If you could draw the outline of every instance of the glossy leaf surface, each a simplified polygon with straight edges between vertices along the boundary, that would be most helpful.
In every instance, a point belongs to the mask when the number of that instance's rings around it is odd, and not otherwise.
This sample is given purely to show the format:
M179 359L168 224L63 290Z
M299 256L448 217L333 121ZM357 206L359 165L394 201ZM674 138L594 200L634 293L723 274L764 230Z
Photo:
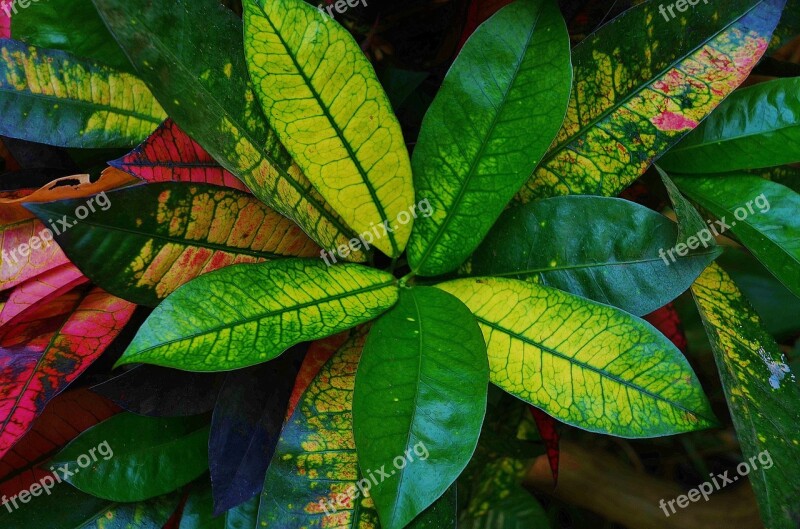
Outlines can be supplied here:
M585 196L566 196L542 200L509 209L503 214L475 253L467 270L471 274L526 279L611 305L640 316L656 310L687 290L695 279L719 252L710 235L705 245L683 256L673 253L674 260L665 252L672 251L678 239L678 227L673 221L643 206L622 199Z
M587 430L625 437L652 437L702 429L714 424L713 415L698 380L685 358L670 341L645 322L619 310L554 289L516 280L499 278L460 279L437 286L463 301L478 319L488 348L491 381L506 391L540 408L556 419Z
M212 488L205 484L201 487L192 491L185 506L177 529L255 529L257 525L258 503L258 496L231 509L219 516L215 516L213 511Z
M136 144L148 136L166 116L143 82L131 75L57 50L40 49L10 40L1 40L0 51L5 59L0 62L0 114L4 116L0 124L1 135L64 147L128 147Z
M261 102L267 118L281 141L318 191L356 232L363 233L384 222L397 228L374 241L375 246L391 257L398 257L406 247L412 225L395 222L401 212L409 212L414 200L411 166L402 133L389 101L371 65L350 33L328 16L301 0L264 0L244 3L245 52L255 91Z
M181 288L159 305L141 328L121 359L118 365L141 362L192 371L223 371L258 364L276 357L295 344L328 336L373 319L392 306L397 300L397 289L394 278L388 273L352 264L327 267L319 261L301 260L282 260L261 264L232 266L200 277Z
M144 417L125 412L114 416L87 431L71 442L67 447L54 457L54 464L63 467L74 474L63 478L80 490L106 500L126 502L142 501L171 492L195 479L208 468L207 447L209 429L205 417L181 418L158 418Z
M800 195L783 186L755 176L736 174L719 177L693 177L677 178L676 182L682 191L722 222L715 224L718 230L730 230L759 260L773 274L796 296L800 297L800 216Z
M777 166L800 161L800 78L786 78L758 84L736 91L727 99L701 124L659 160L659 165L674 173L717 173Z
M360 479L365 491L371 485L370 476L362 476L359 471L353 432L352 411L353 391L358 363L369 328L362 327L326 362L308 386L283 431L265 480L259 512L259 524L280 529L293 529L331 526L356 529L379 529L378 515L371 497L365 497L356 486ZM456 487L452 488L408 526L409 529L456 529Z
M330 248L347 243L353 236L350 229L333 211L292 160L268 125L251 89L243 52L242 20L215 0L148 0L134 7L126 0L92 0L101 16L136 68L138 73L177 124L228 170L239 177L256 196L296 223L323 247ZM354 261L366 261L366 253L356 252L349 258Z
M25 318L0 329L0 423L0 456L7 452L30 428L33 421L43 410L48 401L62 391L95 361L118 334L130 318L135 307L131 304L97 289L88 290L84 288L70 292L28 313Z
M399 302L373 324L359 364L353 399L354 431L359 463L363 473L386 467L399 455L410 453L414 460L391 470L391 476L383 479L370 490L380 516L381 526L386 529L401 529L443 494L465 468L475 450L486 410L486 396L488 384L488 366L482 333L470 311L458 299L447 293L429 286L401 290Z
M759 319L730 278L718 265L712 265L699 278L692 291L709 337L729 408L745 460L755 456L756 460L748 475L755 492L765 526L778 529L794 528L800 516L800 509L796 500L800 492L800 485L797 480L800 462L800 439L796 429L800 416L800 388L776 342L762 327Z
M136 186L106 194L84 222L78 217L81 207L85 208L86 201L82 199L26 205L42 219L65 219L73 226L55 238L71 259L97 284L114 294L142 305L154 306L180 286L200 275L229 265L290 257L311 257L319 254L319 247L291 221L280 215L251 195L239 191L201 184L161 183Z
M167 119L146 140L130 153L117 160L109 162L112 166L129 173L147 182L166 182L164 181L203 183L219 185L249 192L246 186L218 163L197 143L178 127L172 119Z
M566 119L554 145L517 197L521 202L567 194L615 195L644 173L653 161L701 121L744 80L766 50L772 33L780 17L785 0L733 0L726 2L701 2L673 20L667 20L658 12L659 2L646 2L634 7L587 38L572 50L574 73L573 90Z
M450 272L461 264L478 245L507 204L529 177L559 130L566 111L572 75L566 26L554 1L546 0L519 0L496 14L472 35L453 64L425 117L412 161L417 199L428 200L435 215L417 218L409 245L409 263L416 272L426 275L437 275Z

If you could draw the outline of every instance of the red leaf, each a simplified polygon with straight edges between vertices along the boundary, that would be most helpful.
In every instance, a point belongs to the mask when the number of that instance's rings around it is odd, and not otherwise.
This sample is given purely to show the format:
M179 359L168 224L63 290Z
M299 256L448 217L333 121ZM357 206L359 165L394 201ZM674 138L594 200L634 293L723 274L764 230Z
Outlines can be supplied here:
M108 163L112 166L125 171L148 182L161 182L168 181L206 183L229 187L249 192L245 185L216 162L205 150L178 127L171 119L167 119L155 132L133 151L122 158Z
M557 422L551 417L537 408L531 406L530 408L541 437L545 444L549 462L554 481L554 485L558 483L559 463L560 454L559 447L560 436L556 428Z
M58 451L84 431L122 410L106 398L85 389L66 392L53 399L42 414L33 424L30 430L0 461L0 493L9 496L16 495L19 491L28 489L32 484L51 472L42 466Z
M95 361L119 333L132 315L135 305L113 296L99 289L79 288L33 310L20 320L0 330L0 458L30 429L35 418L41 413L48 402L62 391Z
M73 264L65 264L32 278L16 287L10 294L5 305L0 312L0 327L16 318L24 317L27 311L34 309L39 305L54 299L68 292L74 288L89 281Z
M2 0L0 3L0 38L11 38L11 19L9 14L5 10L6 7L10 8L11 4L11 0Z
M59 246L52 241L52 234L39 220L29 219L0 227L0 250L2 256L0 260L0 292L18 285L36 276L70 262Z
M643 318L659 330L663 334L672 341L675 346L683 352L687 353L687 342L678 313L672 302L646 316Z

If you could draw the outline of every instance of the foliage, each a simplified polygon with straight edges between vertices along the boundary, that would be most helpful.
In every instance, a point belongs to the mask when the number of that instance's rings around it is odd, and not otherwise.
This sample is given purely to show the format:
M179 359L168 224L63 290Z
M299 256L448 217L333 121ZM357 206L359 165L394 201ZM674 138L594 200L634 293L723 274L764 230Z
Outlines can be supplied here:
M781 78L739 88L769 49L796 33L796 1L756 0L699 3L670 22L655 0L639 2L574 46L576 13L596 12L596 3L520 0L471 6L448 71L411 72L385 63L380 17L364 32L359 7L341 23L303 0L246 0L232 9L216 0L43 1L0 23L0 135L0 185L0 490L12 498L60 468L68 485L0 516L4 527L236 529L322 527L374 528L547 527L549 513L520 484L536 456L558 477L560 430L568 425L585 436L650 439L726 426L728 419L713 399L725 398L745 463L767 450L776 466L750 474L764 524L773 529L798 526L800 393L785 354L800 325L782 317L770 294L797 308L800 295L800 170L800 78ZM719 376L710 378L699 354L686 355L675 301L693 294ZM68 159L70 168L34 166L13 151L21 143L50 160ZM30 170L75 171L87 172L40 186ZM55 415L68 417L49 444L40 441ZM104 443L114 454L96 458ZM77 420L87 409L95 420Z

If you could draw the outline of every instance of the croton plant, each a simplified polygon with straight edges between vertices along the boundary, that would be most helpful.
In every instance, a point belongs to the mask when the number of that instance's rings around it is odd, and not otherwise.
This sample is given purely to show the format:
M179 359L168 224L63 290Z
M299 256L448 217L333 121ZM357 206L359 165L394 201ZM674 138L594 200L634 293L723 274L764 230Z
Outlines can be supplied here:
M704 512L704 526L760 527L758 518L730 518L750 504L768 529L797 528L800 518L800 389L790 366L800 331L800 55L791 40L800 30L798 0L633 1L465 0L391 2L271 0L4 0L0 17L0 153L4 173L0 178L0 527L32 529L454 528L637 527L700 527L694 513ZM677 496L721 470L754 465L741 486L670 512L642 491L657 481ZM579 470L618 451L639 463L641 486L617 489ZM638 458L649 450L687 455L688 478ZM623 508L613 500L591 501L593 488L598 498L641 498Z

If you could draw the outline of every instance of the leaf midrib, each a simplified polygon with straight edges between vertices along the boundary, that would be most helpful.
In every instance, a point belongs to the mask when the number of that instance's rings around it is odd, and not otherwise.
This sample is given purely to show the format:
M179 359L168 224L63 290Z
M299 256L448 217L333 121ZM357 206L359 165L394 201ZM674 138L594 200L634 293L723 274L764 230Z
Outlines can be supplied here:
M523 52L520 56L507 89L503 94L489 128L479 149L470 162L470 169L463 182L456 197L450 206L451 213L445 216L444 220L418 262L417 269L422 269L426 261L431 255L448 227L456 216L455 212L461 204L469 186L476 173L478 167L497 127L500 123L500 117L509 97L519 78L519 74L529 50L530 44L542 14L543 8L537 12L536 18L529 32Z
M575 359L537 342L523 335L521 335L475 314L475 318L481 323L504 334L508 335L552 355L562 359L580 368L590 371L615 382L620 385L630 388L655 400L664 402L693 416L704 420L708 423L713 424L713 421L695 411L690 410L679 404L633 383L624 380L617 376Z
M115 106L109 105L104 105L80 99L68 98L61 98L51 95L34 93L29 91L29 87L26 87L25 91L10 89L0 85L0 92L6 93L20 98L39 99L75 107L85 107L97 111L110 112L114 114L128 117L132 117L158 125L163 121L151 115L145 114Z
M350 142L331 115L328 108L323 102L320 95L297 60L295 55L289 47L282 34L277 28L265 10L261 9L265 19L272 28L273 32L277 37L295 66L296 70L315 99L324 116L334 130L348 154L351 161L358 171L363 183L367 188L380 217L382 222L390 221L381 201L380 201L367 173L351 147ZM394 255L398 253L399 248L395 237L391 231L387 231L387 235L391 243ZM320 61L325 61L324 56Z
M214 327L166 341L157 344L140 350L129 355L128 359L180 342L193 339L205 335L218 333L223 330L232 328L291 312L298 312L306 308L340 300L381 289L397 284L394 278L392 280L367 287L300 304L284 307L279 310L270 311L251 317L238 320L230 325L222 325Z

